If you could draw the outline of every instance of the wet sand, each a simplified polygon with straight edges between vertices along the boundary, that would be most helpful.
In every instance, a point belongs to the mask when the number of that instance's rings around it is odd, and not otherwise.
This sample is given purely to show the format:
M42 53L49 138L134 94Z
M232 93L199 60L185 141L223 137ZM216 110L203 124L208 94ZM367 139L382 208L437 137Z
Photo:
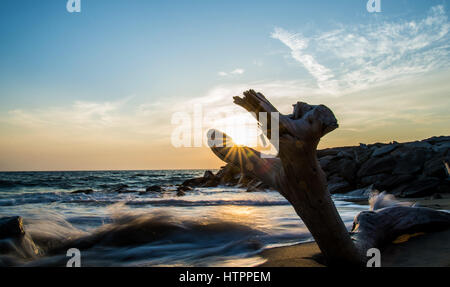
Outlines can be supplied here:
M444 231L422 234L411 237L406 234L407 241L399 243L392 243L381 249L381 266L388 267L450 267L450 228ZM319 248L315 242L310 242L284 247L279 247L265 250L259 254L268 261L260 265L262 267L326 267L322 262L322 257ZM401 201L410 201L419 203L421 206L439 209L450 210L450 195L443 195L442 199L421 198L415 199L404 199Z

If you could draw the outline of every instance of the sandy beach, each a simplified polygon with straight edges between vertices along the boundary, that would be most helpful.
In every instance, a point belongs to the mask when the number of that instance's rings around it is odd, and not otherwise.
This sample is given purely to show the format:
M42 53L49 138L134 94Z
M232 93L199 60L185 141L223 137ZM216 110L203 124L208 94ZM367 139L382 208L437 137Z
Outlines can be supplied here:
M404 242L390 244L381 249L381 267L450 267L450 228L445 231L402 236L402 240L393 240ZM265 250L259 254L268 261L260 265L262 267L326 267L323 263L323 258L317 245L315 242L308 242L285 247L278 247ZM425 207L443 210L450 210L450 195L444 195L442 199L433 199L429 197L410 199L405 199L401 200L415 202Z

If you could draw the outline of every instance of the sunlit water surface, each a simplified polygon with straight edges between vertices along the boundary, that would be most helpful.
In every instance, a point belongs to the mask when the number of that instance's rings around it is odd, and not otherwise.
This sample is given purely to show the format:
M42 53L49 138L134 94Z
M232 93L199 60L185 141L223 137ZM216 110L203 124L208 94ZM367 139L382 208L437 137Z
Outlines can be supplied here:
M229 187L197 188L181 197L176 196L175 186L186 179L203 175L203 170L175 170L171 171L109 171L87 172L36 172L0 173L0 217L18 215L24 218L25 229L41 249L41 254L32 260L15 258L3 261L11 265L64 265L67 260L65 252L66 248L81 246L82 266L253 266L264 262L258 253L265 248L288 245L312 240L311 235L287 201L275 191L247 193L245 189ZM358 212L369 209L367 205L360 205L339 200L334 201L346 225L350 228L353 218ZM165 186L165 192L138 193L151 185ZM94 189L92 194L72 194L71 190ZM124 184L131 193L117 193L117 189ZM0 260L7 258L2 254Z

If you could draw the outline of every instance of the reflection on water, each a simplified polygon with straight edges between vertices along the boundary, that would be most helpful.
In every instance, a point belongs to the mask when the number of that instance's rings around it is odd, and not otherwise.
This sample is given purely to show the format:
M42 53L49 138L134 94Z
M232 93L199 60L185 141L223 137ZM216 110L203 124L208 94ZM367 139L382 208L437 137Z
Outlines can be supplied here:
M26 176L22 174L16 178L10 174L1 177L3 185L0 189L0 216L20 215L24 218L25 228L40 249L40 255L32 260L24 260L17 257L9 258L6 265L66 265L65 250L76 246L81 250L84 266L249 266L260 264L262 259L256 255L261 249L307 241L312 239L308 231L287 201L275 191L247 193L244 189L227 187L209 188L199 188L189 192L183 197L176 197L174 185L203 171L130 171L126 172L90 172L82 175L68 172L60 176L31 173ZM111 191L110 185L115 185L119 182L139 191L153 184L166 185L166 192L140 194L136 193L119 193ZM369 207L342 201L335 202L345 223L350 227L353 217L360 211ZM96 192L89 194L71 194L74 186L78 189L94 188ZM45 182L45 186L31 186L29 182ZM69 190L60 186L72 186ZM26 178L24 186L20 184ZM0 255L0 262L5 255ZM81 178L85 179L84 185Z

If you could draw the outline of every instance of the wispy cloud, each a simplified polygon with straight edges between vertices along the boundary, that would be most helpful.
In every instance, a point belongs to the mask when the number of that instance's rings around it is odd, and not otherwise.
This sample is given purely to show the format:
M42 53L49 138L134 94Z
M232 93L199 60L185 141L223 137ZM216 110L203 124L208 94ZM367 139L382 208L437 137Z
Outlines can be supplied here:
M424 18L410 21L398 20L384 21L380 23L355 26L338 25L342 28L323 32L311 37L306 37L299 33L295 33L278 27L272 32L271 37L279 40L290 49L290 54L293 59L303 65L316 81L318 88L331 94L338 94L349 93L365 89L375 85L385 84L399 78L431 72L443 67L448 67L450 63L450 39L449 34L450 24L443 6L439 5L431 8Z
M244 74L245 70L241 68L237 68L229 72L226 72L222 71L218 72L218 75L221 76L238 75Z

